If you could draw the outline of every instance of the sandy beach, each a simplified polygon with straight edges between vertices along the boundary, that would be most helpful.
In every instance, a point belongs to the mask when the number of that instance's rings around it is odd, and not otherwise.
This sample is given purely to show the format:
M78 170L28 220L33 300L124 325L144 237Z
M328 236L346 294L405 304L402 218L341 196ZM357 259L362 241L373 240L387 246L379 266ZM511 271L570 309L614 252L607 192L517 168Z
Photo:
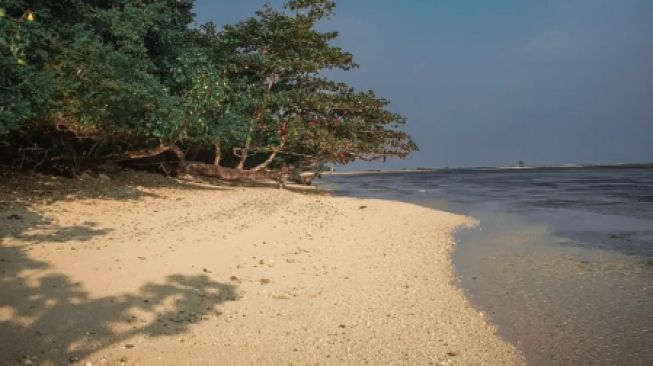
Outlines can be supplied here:
M450 260L453 229L473 222L468 218L404 203L295 193L283 189L226 187L180 182L143 173L122 173L115 176L73 180L52 177L2 176L0 189L0 365L67 365L249 365L253 364L288 365L344 364L359 365L522 365L522 356L512 345L500 339L483 314L473 308L457 285Z

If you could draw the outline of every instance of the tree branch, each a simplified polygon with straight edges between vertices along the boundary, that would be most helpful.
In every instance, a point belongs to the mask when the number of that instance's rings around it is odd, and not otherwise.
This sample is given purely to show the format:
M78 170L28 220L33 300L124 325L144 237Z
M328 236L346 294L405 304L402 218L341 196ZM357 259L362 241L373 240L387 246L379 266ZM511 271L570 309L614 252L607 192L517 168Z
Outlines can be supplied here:
M250 169L250 171L254 172L258 172L264 169L273 161L276 156L278 152L282 150L284 146L286 141L286 137L284 136L283 136L278 147L272 150L272 152L268 158L265 161L258 165Z
M221 142L218 141L214 142L214 155L215 153L214 160L214 165L219 166L220 160L221 162L221 152L220 143Z
M244 168L244 165L247 158L247 156L251 142L251 134L253 130L253 128L251 124L248 130L248 135L244 143L244 146L241 151L240 160L237 166L236 167L237 170L241 170L241 172Z

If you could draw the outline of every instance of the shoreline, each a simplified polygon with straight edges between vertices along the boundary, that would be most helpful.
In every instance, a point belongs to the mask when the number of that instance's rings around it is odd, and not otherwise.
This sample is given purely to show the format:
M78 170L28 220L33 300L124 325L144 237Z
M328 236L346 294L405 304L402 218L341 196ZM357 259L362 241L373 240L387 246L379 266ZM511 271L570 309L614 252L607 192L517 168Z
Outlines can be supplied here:
M379 198L414 203L439 210L471 216L479 222L478 226L455 232L456 247L451 256L456 276L468 299L497 326L498 334L519 348L528 364L558 365L581 364L649 364L652 356L651 322L647 321L653 299L649 290L651 278L651 234L649 221L652 213L647 189L652 178L650 169L635 168L619 171L597 168L584 170L556 170L502 172L496 171L463 171L446 174L344 177L325 179L322 184L335 189L336 195Z
M494 326L473 306L458 287L450 258L453 247L452 231L471 222L469 218L409 204L392 201L309 195L268 188L219 187L182 183L139 173L122 173L111 181L94 180L81 182L48 177L31 183L32 203L17 198L27 193L26 182L0 183L0 255L2 270L0 313L0 364L60 364L64 362L102 364L317 364L401 364L512 365L524 363L519 350L499 337Z
M386 174L409 173L434 173L464 171L479 171L526 170L571 170L594 169L598 168L609 169L651 168L653 168L653 163L616 163L612 164L569 164L547 165L513 166L494 166L460 167L428 168L400 169L393 169L383 170L379 169L371 170L328 171L319 172L324 176L350 176L373 175Z

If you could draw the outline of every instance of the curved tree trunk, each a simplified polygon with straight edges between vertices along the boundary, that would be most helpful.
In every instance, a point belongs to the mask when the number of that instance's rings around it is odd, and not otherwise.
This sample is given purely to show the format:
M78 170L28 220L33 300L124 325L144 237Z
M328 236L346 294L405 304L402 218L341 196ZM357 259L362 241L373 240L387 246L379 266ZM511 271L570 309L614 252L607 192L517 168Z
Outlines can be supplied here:
M129 151L118 155L110 156L108 160L119 162L117 161L133 160L146 158L155 156L160 155L171 149L170 146L162 145L155 148L133 151Z
M180 148L175 145L167 146L160 146L156 148L137 151L128 152L114 158L114 161L123 161L145 159L168 153L174 154L174 165L162 163L165 173L180 176L187 175L197 177L211 177L226 181L243 182L255 182L256 180L267 179L279 180L281 175L277 172L271 172L264 170L273 160L277 153L283 146L283 140L278 149L273 150L268 159L254 168L246 170L239 166L235 168L229 168L220 166L221 156L219 143L214 143L215 155L213 164L191 161L186 161L184 152Z
M250 169L250 171L254 172L258 172L263 170L273 161L276 156L278 152L282 150L285 144L286 140L285 136L283 137L282 137L281 141L278 147L272 150L272 152L268 158L265 161L258 165Z
M226 181L245 182L252 182L263 179L268 179L279 180L280 176L279 172L271 172L263 170L256 171L248 170L241 170L238 168L229 168L218 165L202 163L198 162L182 161L177 169L177 173L182 175L184 174L199 177L211 177Z
M236 168L237 169L241 171L242 171L244 170L244 166L249 152L249 148L251 143L251 139L248 135L244 143L244 147L241 149L240 154L240 160ZM251 134L251 129L250 127L249 134Z

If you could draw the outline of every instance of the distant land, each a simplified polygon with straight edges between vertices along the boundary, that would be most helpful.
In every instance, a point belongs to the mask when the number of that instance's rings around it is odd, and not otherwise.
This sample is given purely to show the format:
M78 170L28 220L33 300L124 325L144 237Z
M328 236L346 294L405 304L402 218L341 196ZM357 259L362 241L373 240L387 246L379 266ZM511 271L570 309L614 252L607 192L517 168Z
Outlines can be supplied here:
M521 166L517 165L511 166L489 166L467 167L453 167L433 168L423 167L395 169L384 170L380 169L356 170L342 170L324 171L320 173L325 176L332 175L351 175L374 174L409 173L431 172L453 170L500 170L540 169L585 169L608 168L620 169L621 168L653 168L653 162L648 163L625 163L603 164L591 164L587 165L581 164L543 165L527 165Z

